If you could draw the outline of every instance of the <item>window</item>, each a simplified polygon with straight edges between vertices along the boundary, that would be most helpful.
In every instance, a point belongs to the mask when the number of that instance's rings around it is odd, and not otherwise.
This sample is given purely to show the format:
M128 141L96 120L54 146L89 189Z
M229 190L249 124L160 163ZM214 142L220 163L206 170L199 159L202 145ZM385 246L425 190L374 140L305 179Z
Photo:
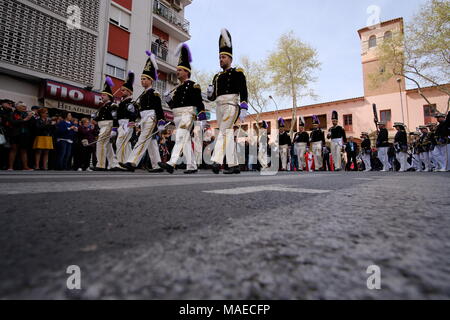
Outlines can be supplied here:
M387 41L391 40L392 38L392 33L391 31L387 31L384 35L384 40Z
M391 118L391 110L381 110L380 113L380 121L382 122L386 122L386 126L387 128L391 128L392 127Z
M377 39L375 35L374 35L370 37L369 40L369 49L372 48L376 47L377 45Z
M344 115L343 117L344 123L344 127L345 131L349 132L353 132L352 114L348 114L350 115Z
M130 14L129 14L113 5L111 6L110 15L110 22L127 30L129 30L130 26L131 17Z
M431 104L433 105L424 105L424 124L433 123L431 122L436 122L434 116L437 112L437 108L436 104Z
M108 52L106 61L107 61L106 69L106 73L109 75L122 80L125 80L126 76L127 65L127 61L126 60L116 56L109 53Z
M157 80L154 85L154 89L160 93L160 94L164 94L167 90L167 82L162 80Z

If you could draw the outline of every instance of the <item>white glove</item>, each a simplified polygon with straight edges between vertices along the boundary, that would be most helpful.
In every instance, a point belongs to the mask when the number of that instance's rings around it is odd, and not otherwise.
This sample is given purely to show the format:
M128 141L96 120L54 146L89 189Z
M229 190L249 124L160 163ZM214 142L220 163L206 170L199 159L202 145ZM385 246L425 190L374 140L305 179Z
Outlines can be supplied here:
M117 111L112 111L111 114L114 119L117 119Z
M117 137L118 134L117 131L113 130L112 129L110 137L113 138Z
M91 116L91 118L96 118L97 114L96 113L92 113Z
M135 108L133 104L129 104L127 108L128 111L132 113L136 112L135 111Z
M244 122L247 115L247 112L249 112L245 109L241 109L240 116L240 117L241 122Z
M208 98L212 98L214 93L215 89L213 85L209 85L207 89L207 96Z
M172 97L170 93L171 92L166 92L164 95L164 99L167 104L168 104L172 101Z

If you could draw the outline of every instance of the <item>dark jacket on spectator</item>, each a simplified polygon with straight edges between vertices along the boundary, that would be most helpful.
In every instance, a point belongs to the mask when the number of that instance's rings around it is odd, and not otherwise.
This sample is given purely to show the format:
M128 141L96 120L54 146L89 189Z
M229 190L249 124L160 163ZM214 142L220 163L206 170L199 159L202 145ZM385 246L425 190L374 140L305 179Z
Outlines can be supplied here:
M73 125L71 122L67 122L64 120L57 124L56 137L58 139L64 139L74 141L76 133L74 130L70 129Z
M34 123L34 122L33 118L27 121L23 121L27 116L27 112L20 112L16 110L15 111L11 113L10 121L11 125L10 131L9 132L10 136L15 137L19 136L20 135L29 135L31 134L30 125L31 127Z
M38 118L35 122L35 135L38 136L51 136L54 134L55 130L55 125L52 124L50 119L44 120L40 118Z
M80 126L79 129L79 137L81 141L84 140L88 140L89 143L91 143L95 141L95 128L92 126L87 127L83 126Z

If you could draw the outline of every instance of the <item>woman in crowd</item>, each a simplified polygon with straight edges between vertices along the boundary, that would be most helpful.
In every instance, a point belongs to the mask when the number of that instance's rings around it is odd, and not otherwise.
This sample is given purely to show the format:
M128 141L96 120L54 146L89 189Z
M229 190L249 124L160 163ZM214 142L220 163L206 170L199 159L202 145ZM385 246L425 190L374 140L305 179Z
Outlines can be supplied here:
M35 123L35 131L36 137L34 141L33 148L35 152L35 170L48 170L48 161L49 151L54 149L52 136L54 132L55 127L51 120L48 116L48 109L44 108L40 108L37 112L39 116ZM40 165L42 158L42 168Z
M79 139L81 142L82 147L81 154L81 171L90 171L90 166L91 158L95 150L95 145L88 145L94 143L96 134L95 126L92 124L88 118L83 118L81 121L81 125L79 128Z
M11 125L10 136L11 147L9 155L9 165L8 170L10 171L14 169L14 165L16 157L18 151L20 152L20 156L22 163L22 169L26 171L32 171L33 169L29 168L28 163L28 159L27 152L30 146L31 134L30 126L32 126L34 120L32 112L27 112L27 106L22 102L18 102L16 105L16 110L12 112L10 121Z
M63 121L60 121L57 125L56 135L57 141L57 170L70 170L70 165L69 161L71 156L72 146L75 136L78 130L78 127L73 125L72 121L72 117L71 113L63 113Z

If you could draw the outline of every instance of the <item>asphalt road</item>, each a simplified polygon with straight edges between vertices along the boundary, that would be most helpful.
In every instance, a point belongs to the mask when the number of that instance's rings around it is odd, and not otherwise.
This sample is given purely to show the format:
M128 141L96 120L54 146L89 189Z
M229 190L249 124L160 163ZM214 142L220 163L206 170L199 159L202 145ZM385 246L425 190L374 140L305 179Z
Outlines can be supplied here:
M249 173L231 177L204 172L195 176L134 174L102 173L0 173L0 299L311 299L450 299L450 173L286 173L272 177ZM67 285L67 266L78 265L81 271L81 290L68 290ZM381 290L369 290L367 267L377 265L381 271Z

